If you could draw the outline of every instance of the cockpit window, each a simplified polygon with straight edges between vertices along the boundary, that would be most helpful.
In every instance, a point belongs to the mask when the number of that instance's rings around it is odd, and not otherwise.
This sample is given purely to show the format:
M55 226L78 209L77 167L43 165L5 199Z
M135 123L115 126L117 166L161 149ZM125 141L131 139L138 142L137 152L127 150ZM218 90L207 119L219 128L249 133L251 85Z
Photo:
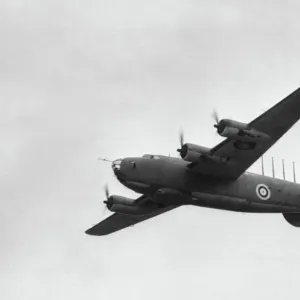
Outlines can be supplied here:
M119 159L115 161L112 163L112 168L115 170L120 170L121 165L121 161L123 160Z
M156 155L144 154L146 155L143 155L144 158L155 159L160 159L160 157Z

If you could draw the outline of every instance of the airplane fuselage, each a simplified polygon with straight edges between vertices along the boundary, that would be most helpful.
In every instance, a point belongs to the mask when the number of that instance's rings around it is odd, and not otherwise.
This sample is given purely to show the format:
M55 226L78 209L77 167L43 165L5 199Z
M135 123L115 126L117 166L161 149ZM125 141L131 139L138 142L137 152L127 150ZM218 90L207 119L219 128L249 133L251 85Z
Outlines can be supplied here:
M166 188L173 189L181 192L184 196L181 205L191 205L243 212L280 213L300 212L300 185L295 183L274 178L251 173L246 173L241 176L235 181L231 181L208 177L192 171L187 168L187 162L177 158L161 156L153 156L157 158L127 158L122 161L121 170L122 174L116 174L121 183L135 191L153 197L158 190Z

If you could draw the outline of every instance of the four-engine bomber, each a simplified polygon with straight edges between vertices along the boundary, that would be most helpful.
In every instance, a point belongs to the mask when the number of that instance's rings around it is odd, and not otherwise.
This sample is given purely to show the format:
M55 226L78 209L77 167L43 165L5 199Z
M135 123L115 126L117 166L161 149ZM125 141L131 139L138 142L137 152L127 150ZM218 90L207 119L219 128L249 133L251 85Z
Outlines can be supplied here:
M132 199L121 196L110 196L106 187L106 208L115 213L98 224L86 231L87 234L96 235L105 235L138 223L166 212L182 205L191 205L233 211L259 213L282 213L286 221L296 227L300 227L300 184L247 172L245 171L256 161L290 129L300 118L300 88L248 124L228 119L220 120L215 112L214 116L216 122L215 126L218 134L227 138L214 147L209 148L194 144L183 142L183 134L180 135L180 142L181 146L178 150L180 157L174 157L159 155L145 155L141 157L129 157L112 161L112 168L118 180L125 186L142 195L136 199Z

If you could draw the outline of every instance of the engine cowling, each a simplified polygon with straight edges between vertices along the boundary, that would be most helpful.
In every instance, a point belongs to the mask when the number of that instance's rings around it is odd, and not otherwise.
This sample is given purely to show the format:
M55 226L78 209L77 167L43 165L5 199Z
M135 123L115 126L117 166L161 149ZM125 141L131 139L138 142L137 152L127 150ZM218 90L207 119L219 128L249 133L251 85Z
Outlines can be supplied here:
M234 128L240 130L249 130L251 129L249 125L245 123L240 122L228 119L222 119L218 124L214 125L215 129L216 127L219 134L221 134L225 129L225 128L229 127L230 128Z
M183 158L186 161L193 162L197 162L203 154L197 153L198 152L188 150L185 156L181 158Z
M183 145L181 149L178 149L178 153L179 152L182 159L189 162L194 163L198 162L201 157L215 162L218 163L226 162L228 158L212 155L210 152L211 149L206 147L193 144L189 143L187 143Z
M217 128L217 131L220 136L236 140L248 142L254 142L262 139L266 139L270 137L267 134L260 132L252 128L247 124L232 120L227 119L223 119L216 125L213 126Z
M107 207L110 211L118 213L133 215L143 215L148 214L152 212L159 207L158 206L158 205L152 202L147 202L141 205L136 204L136 199L127 198L122 196L113 195L111 196L110 196L106 202Z
M111 196L110 196L106 202L108 209L114 205L121 205L130 206L134 206L135 204L136 199L133 199L121 196L113 195Z
M185 143L179 151L181 158L184 160L192 162L195 162L199 160L200 156L209 154L210 150L210 148L205 147L189 143Z

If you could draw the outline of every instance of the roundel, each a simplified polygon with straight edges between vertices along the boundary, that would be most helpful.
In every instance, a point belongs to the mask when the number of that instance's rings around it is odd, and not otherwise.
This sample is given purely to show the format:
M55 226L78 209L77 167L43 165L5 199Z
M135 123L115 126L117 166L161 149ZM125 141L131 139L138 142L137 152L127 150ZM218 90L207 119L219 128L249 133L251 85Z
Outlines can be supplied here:
M262 200L267 200L271 197L271 193L269 187L268 187L264 184L258 184L256 188L256 193L258 197Z

